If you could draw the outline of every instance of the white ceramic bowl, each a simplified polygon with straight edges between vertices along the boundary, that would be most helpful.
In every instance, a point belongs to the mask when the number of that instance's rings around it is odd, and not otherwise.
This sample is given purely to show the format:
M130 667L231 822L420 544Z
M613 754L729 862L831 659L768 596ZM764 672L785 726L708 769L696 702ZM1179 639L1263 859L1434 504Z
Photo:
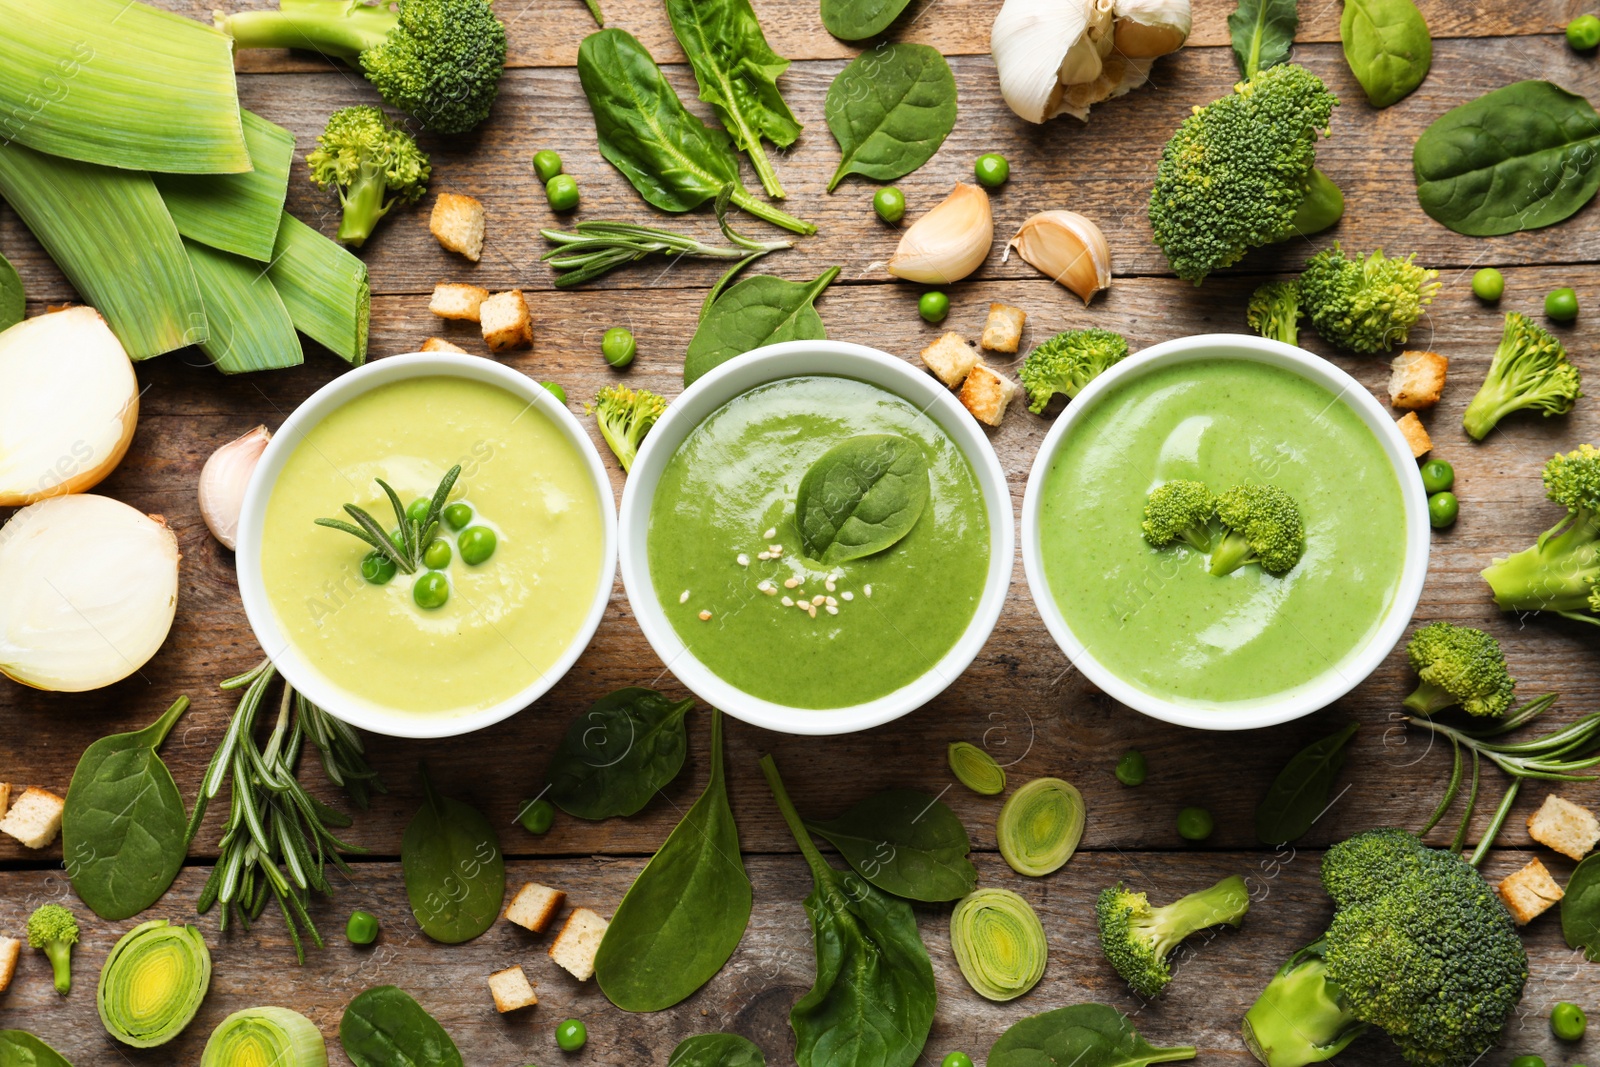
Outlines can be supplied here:
M1252 335L1210 334L1177 339L1140 351L1099 376L1067 405L1046 436L1031 469L1022 507L1021 534L1023 561L1029 588L1050 634L1073 663L1090 681L1116 700L1154 718L1181 725L1210 730L1243 730L1275 725L1310 714L1344 695L1370 675L1399 641L1416 607L1423 587L1431 543L1426 500L1411 452L1387 411L1360 384L1334 364L1302 349ZM1197 359L1249 359L1294 372L1332 392L1368 426L1392 463L1400 488L1406 520L1404 564L1396 594L1381 624L1335 668L1289 694L1218 707L1201 707L1157 696L1124 681L1099 662L1070 629L1058 607L1044 571L1038 530L1043 482L1065 438L1102 395L1121 382L1158 368Z
M937 380L897 358L865 346L824 340L788 342L761 348L722 365L700 378L672 403L645 440L629 474L621 505L620 563L624 586L639 624L651 646L683 684L703 700L752 725L793 734L834 735L875 727L911 712L942 692L972 661L991 634L1003 606L1014 565L1013 511L1003 470L978 423ZM962 451L974 471L982 493L991 528L989 564L982 595L965 633L934 667L914 681L889 694L864 704L826 710L794 708L749 695L715 675L686 648L664 613L648 567L647 536L652 501L662 473L679 446L702 420L733 398L763 383L803 375L828 375L851 378L881 387L921 408Z
M604 466L581 422L542 385L490 359L461 355L416 353L383 358L334 379L301 404L278 429L263 454L246 489L239 525L236 558L238 579L245 612L262 648L272 651L277 669L306 697L340 719L373 733L412 738L456 736L497 723L531 704L560 680L588 645L603 616L614 583L617 529L611 486ZM387 383L425 376L449 376L493 384L528 402L556 424L580 455L590 475L602 512L603 540L600 571L589 613L561 657L539 678L515 694L486 709L452 716L433 716L379 707L349 694L311 666L284 634L265 590L260 567L261 536L268 502L281 470L308 430L352 399Z

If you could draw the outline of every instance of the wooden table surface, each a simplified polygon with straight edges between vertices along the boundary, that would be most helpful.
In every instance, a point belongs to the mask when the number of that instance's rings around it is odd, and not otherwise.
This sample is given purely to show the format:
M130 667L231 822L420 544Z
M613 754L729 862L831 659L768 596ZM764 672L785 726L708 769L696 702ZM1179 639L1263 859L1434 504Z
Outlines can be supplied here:
M442 1021L472 1064L662 1064L679 1038L721 1028L751 1036L774 1064L793 1062L787 1011L814 977L802 902L810 882L755 763L774 752L801 810L825 817L886 786L940 792L969 826L983 883L1017 889L1038 908L1052 943L1044 982L1014 1003L991 1005L965 986L949 953L947 906L917 909L938 978L940 1005L923 1064L959 1047L977 1057L1018 1017L1093 999L1124 1009L1156 1044L1196 1044L1202 1062L1252 1063L1236 1033L1241 1015L1284 956L1319 933L1331 910L1316 878L1321 848L1365 827L1421 825L1441 791L1449 760L1392 721L1412 681L1401 650L1338 704L1298 723L1243 734L1206 733L1166 726L1117 705L1076 674L1042 627L1018 564L1000 625L970 669L934 702L890 727L825 740L783 736L728 722L729 784L757 900L748 934L724 971L685 1004L651 1017L623 1014L547 959L548 940L502 922L466 946L440 946L421 935L408 913L397 855L402 829L419 804L416 762L425 755L441 790L474 802L499 825L512 886L532 877L607 915L706 780L707 715L693 716L688 770L637 817L594 824L563 817L540 839L512 824L521 798L537 792L550 751L575 714L615 687L644 684L682 693L637 630L619 582L595 640L564 681L534 707L483 733L434 743L372 738L371 757L390 787L348 834L372 850L314 911L330 944L298 968L277 917L226 935L192 906L216 852L217 804L173 890L144 916L199 923L215 956L212 990L195 1022L171 1045L143 1052L115 1045L95 1019L94 979L114 939L136 922L85 921L72 995L56 996L42 955L25 950L17 982L0 1000L0 1026L35 1030L79 1064L194 1064L209 1032L230 1011L273 1002L307 1013L329 1037L331 1063L346 1063L334 1039L343 1004L370 984L401 984ZM776 162L793 212L817 222L820 232L759 269L804 280L837 263L844 272L818 305L832 338L868 343L908 359L946 327L975 337L991 299L1028 310L1027 344L1067 327L1099 325L1124 332L1136 348L1189 333L1244 330L1243 304L1254 285L1337 239L1348 248L1410 253L1439 270L1445 287L1412 341L1451 357L1450 386L1428 422L1439 455L1456 465L1461 521L1438 535L1418 617L1482 625L1502 640L1524 696L1560 691L1555 720L1591 711L1600 692L1593 631L1573 623L1501 616L1476 573L1495 555L1522 548L1560 515L1543 497L1537 472L1550 452L1600 438L1600 406L1585 399L1568 418L1512 417L1482 445L1468 441L1458 424L1499 337L1502 316L1471 298L1470 272L1490 263L1506 270L1504 309L1536 314L1546 290L1573 284L1587 307L1600 306L1600 213L1591 205L1559 227L1493 239L1466 239L1430 221L1416 205L1410 144L1440 112L1514 80L1542 77L1600 99L1595 58L1572 53L1558 32L1582 0L1422 0L1436 38L1432 74L1416 94L1381 113L1368 107L1337 45L1338 3L1304 2L1297 55L1344 99L1318 161L1348 196L1345 220L1311 242L1263 250L1197 289L1174 279L1151 241L1144 210L1160 147L1192 105L1223 95L1235 79L1222 0L1197 0L1191 45L1157 64L1149 87L1095 109L1090 123L1024 124L1001 101L986 41L998 0L915 0L891 37L932 43L950 56L960 92L960 120L936 158L901 183L913 218L939 200L985 150L1005 153L1013 176L992 198L1000 237L1036 210L1070 207L1099 221L1111 244L1117 281L1089 308L996 247L974 278L952 288L948 323L931 328L915 315L917 290L876 270L898 237L871 214L872 185L849 178L833 196L822 192L838 156L822 118L823 94L855 49L826 35L813 0L755 0L771 44L794 61L781 86L807 132ZM555 148L583 189L579 218L649 219L651 212L596 151L594 128L572 62L592 23L580 0L499 0L512 58L491 120L465 139L423 139L434 160L433 190L474 194L487 205L489 236L477 266L442 251L426 231L428 200L387 220L362 254L372 269L372 357L410 350L436 333L483 354L476 332L433 319L425 305L437 280L525 289L536 321L535 347L501 360L535 378L562 381L575 409L610 379L677 395L683 353L714 265L640 266L578 292L554 292L537 228L555 223L528 163L533 150ZM168 519L183 552L178 619L163 650L130 680L89 695L42 694L0 680L0 779L64 792L80 752L95 737L145 724L182 692L195 702L163 752L188 803L233 705L215 684L261 657L240 608L232 555L211 539L197 512L196 477L210 451L260 422L272 427L344 366L311 345L304 367L225 379L192 349L138 364L143 413L129 457L98 490ZM1166 998L1145 1006L1118 982L1096 949L1091 900L1107 883L1128 878L1162 902L1233 872L1250 876L1258 899L1242 930L1195 940ZM994 851L997 801L954 787L943 752L957 738L989 745L1018 781L1051 773L1076 783L1090 809L1082 850L1063 870L1038 881L1014 875ZM239 59L241 101L297 136L289 209L331 235L338 203L308 184L303 158L333 108L378 99L358 75L310 56L258 52ZM1362 722L1336 802L1298 847L1273 853L1254 840L1252 810L1293 751L1351 719ZM1533 968L1519 1017L1486 1064L1539 1052L1554 1066L1600 1056L1600 1035L1574 1048L1553 1043L1544 1019L1561 999L1595 1008L1598 970L1564 947L1553 911L1524 930ZM0 932L17 934L38 902L72 898L56 846L37 853L0 840ZM657 0L605 0L609 24L630 29L653 51L690 107L704 114ZM74 294L12 212L0 206L0 250L22 270L33 312ZM1017 403L993 440L1017 505L1047 422ZM1529 842L1522 822L1546 790L1527 789L1485 871L1494 880L1538 854L1563 881L1572 864ZM498 1017L483 978L516 963L538 984L538 1008ZM597 349L602 330L631 325L640 357L623 377L607 369ZM1312 334L1305 340L1386 400L1386 362L1335 354ZM1178 838L1173 818L1188 803L1211 808L1217 832L1201 847ZM356 907L376 912L385 932L372 949L345 944L342 921ZM1594 314L1559 330L1580 366L1596 375ZM1136 790L1117 784L1112 765L1130 745L1147 753L1150 779ZM587 1021L590 1044L574 1057L556 1052L553 1027L569 1015ZM1400 1062L1388 1039L1370 1034L1340 1058L1350 1065ZM163 0L171 9L206 18L210 0ZM709 237L715 225L704 211L679 222ZM1562 792L1592 806L1600 791L1587 783ZM1479 829L1503 784L1490 774Z

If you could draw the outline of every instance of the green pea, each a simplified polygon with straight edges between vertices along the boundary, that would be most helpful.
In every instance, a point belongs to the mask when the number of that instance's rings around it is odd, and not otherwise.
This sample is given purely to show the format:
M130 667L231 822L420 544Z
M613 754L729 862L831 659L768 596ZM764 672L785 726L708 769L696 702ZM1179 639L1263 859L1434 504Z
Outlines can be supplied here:
M630 330L620 327L614 327L607 330L603 336L601 348L606 362L615 369L627 368L634 360L637 348L636 341Z
M375 941L379 932L379 923L376 917L369 912L358 910L350 914L346 930L347 941L355 945L369 945Z
M382 585L392 580L397 571L397 565L388 555L377 550L373 550L363 557L360 566L361 574L366 581L375 585Z
M429 571L418 578L413 587L413 600L422 609L432 610L442 607L449 599L450 591L448 579L442 574L436 571Z
M1600 46L1600 18L1593 14L1586 14L1573 19L1566 28L1566 37L1569 44L1575 50L1588 51Z
M1515 1057L1511 1062L1511 1067L1546 1067L1544 1059L1537 1055L1526 1055Z
M554 805L548 800L539 799L525 802L518 818L520 825L529 832L535 834L544 834L552 827L555 815Z
M540 182L547 183L556 176L562 173L562 160L558 153L552 150L540 150L533 155L533 166Z
M442 570L448 566L452 557L452 553L449 542L441 538L433 540L424 551L423 560L425 566L433 570Z
M886 186L877 190L873 198L873 209L884 222L892 224L898 222L904 217L906 206L904 194L897 188L892 186Z
M1009 176L1009 164L1004 157L996 153L989 153L979 157L975 164L975 174L978 182L985 187L994 188L1004 184Z
M1130 749L1122 755L1115 767L1115 777L1125 786L1138 786L1145 781L1147 774L1147 760L1138 749Z
M417 498L410 503L406 510L406 518L410 521L421 523L426 521L431 505L431 499Z
M941 1067L974 1067L972 1058L964 1052L954 1051L946 1055L941 1062Z
M560 1023L556 1029L556 1041L561 1050L567 1052L575 1052L579 1050L585 1045L587 1038L587 1032L585 1024L581 1020L570 1018Z
M558 383L551 381L540 382L542 387L549 391L564 406L567 402L567 396L563 387Z
M1556 1004L1550 1015L1550 1026L1555 1037L1563 1041L1578 1041L1584 1036L1586 1029L1586 1015L1578 1005L1566 1001Z
M579 188L574 178L565 174L557 174L546 182L546 192L548 203L552 210L559 212L571 211L578 206L580 198Z
M484 562L492 556L497 546L497 537L493 530L483 526L473 526L463 531L458 537L458 547L462 560L469 565L475 566Z
M473 516L472 507L463 503L457 503L447 506L443 511L442 516L446 525L452 530L460 530L470 522Z
M1210 837L1214 828L1213 816L1203 807L1191 806L1181 810L1177 819L1177 828L1180 836L1187 840L1196 842L1203 841Z
M949 308L949 299L943 292L935 291L930 291L922 294L918 303L919 314L926 321L930 323L938 323L944 320L948 314Z
M1424 462L1420 468L1421 480L1426 493L1430 495L1452 489L1454 474L1452 465L1446 461L1435 458Z
M1579 312L1578 297L1572 288L1562 288L1551 291L1545 298L1545 315L1558 322L1570 322L1577 318Z
M1480 269L1474 274L1471 285L1474 295L1486 302L1497 302L1504 293L1505 285L1504 275L1497 269L1489 267Z
M1428 499L1429 524L1434 528L1446 528L1454 524L1458 518L1459 504L1453 492L1445 491L1431 495Z

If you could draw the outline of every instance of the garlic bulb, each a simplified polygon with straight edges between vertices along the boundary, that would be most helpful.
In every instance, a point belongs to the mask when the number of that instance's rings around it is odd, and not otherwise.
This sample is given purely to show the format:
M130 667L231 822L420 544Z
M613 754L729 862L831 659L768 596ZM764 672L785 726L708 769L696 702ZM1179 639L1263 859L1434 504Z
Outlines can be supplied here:
M177 598L179 552L176 538L159 516L146 516L127 505L100 495L79 494L50 498L20 510L0 531L0 626L0 672L23 684L52 691L79 692L111 685L141 668L163 644L173 622Z
M1094 294L1111 285L1111 258L1108 244L1100 228L1085 216L1067 210L1053 210L1035 214L1025 221L1008 245L1001 262L1005 261L1014 247L1021 258L1089 303Z
M888 273L910 281L931 284L946 284L965 278L985 262L993 241L993 221L988 195L981 187L967 183L958 183L950 195L914 223L903 235L894 255L887 264Z
M217 449L208 459L201 473L198 491L201 515L214 537L230 550L235 549L239 519L246 487L255 468L272 435L265 426L259 426Z
M129 357L100 314L92 308L79 306L25 320L0 333L0 506L25 505L49 497L88 490L108 475L124 457L136 427L140 392Z
M1160 57L1176 51L1183 46L1193 27L1189 0L1119 0L1115 9L1114 46L1116 52L1131 59Z

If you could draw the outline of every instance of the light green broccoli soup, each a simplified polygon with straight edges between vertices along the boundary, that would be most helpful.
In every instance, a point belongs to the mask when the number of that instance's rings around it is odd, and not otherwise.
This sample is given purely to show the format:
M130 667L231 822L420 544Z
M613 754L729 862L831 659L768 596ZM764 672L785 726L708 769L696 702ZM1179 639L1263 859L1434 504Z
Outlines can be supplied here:
M1235 706L1290 694L1340 667L1381 623L1396 595L1404 564L1406 522L1400 485L1379 441L1353 411L1325 388L1289 371L1243 359L1191 361L1129 378L1099 398L1058 450L1043 482L1039 516L1039 543L1048 586L1068 625L1094 658L1124 681L1154 695L1201 707ZM1149 490L1174 479L1200 480L1219 493L1238 483L1275 484L1296 498L1306 530L1301 562L1280 578L1251 563L1224 577L1210 575L1206 557L1186 545L1152 548L1139 528Z

